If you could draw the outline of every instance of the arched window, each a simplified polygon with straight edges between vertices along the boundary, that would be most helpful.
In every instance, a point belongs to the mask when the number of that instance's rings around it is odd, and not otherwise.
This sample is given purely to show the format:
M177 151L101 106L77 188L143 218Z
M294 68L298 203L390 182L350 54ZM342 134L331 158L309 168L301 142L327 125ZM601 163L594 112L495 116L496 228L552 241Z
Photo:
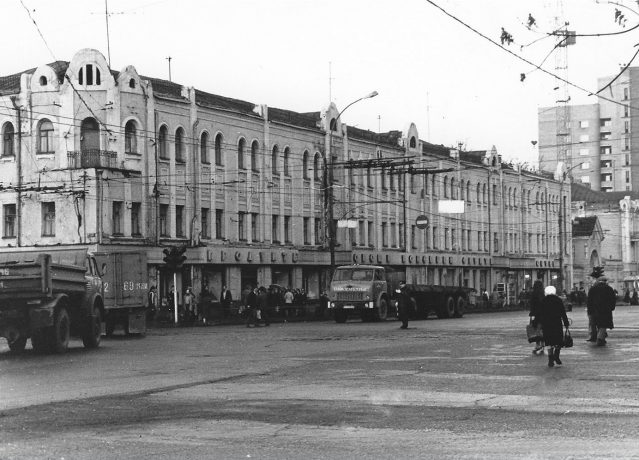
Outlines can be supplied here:
M309 179L308 168L309 170L309 153L308 151L304 151L303 156L303 178L305 179Z
M386 168L382 167L380 172L381 186L382 190L386 190L387 189L386 178L386 174L385 169Z
M486 204L488 202L487 193L487 184L483 184L482 189L482 199L484 204Z
M177 128L175 135L175 158L176 162L185 162L185 153L184 134L184 130L181 128Z
M245 147L246 142L244 138L241 138L238 143L238 155L237 159L238 169L245 169L244 165Z
M371 168L369 166L367 169L366 175L367 173L367 185L370 189L371 188L373 187L372 178Z
M45 76L41 76L39 79L40 86L46 86L48 82L47 77Z
M203 132L200 139L200 155L201 161L202 163L206 163L208 164L210 162L209 157L209 146L208 148L209 140L209 135L207 132Z
M223 165L222 158L222 143L223 139L222 134L218 133L216 136L215 141L215 161L216 165Z
M272 174L275 175L279 175L278 169L279 151L278 147L279 146L275 145L272 150L272 156L271 160L272 162Z
M100 151L100 131L99 126L97 122L94 118L87 118L82 121L81 126L81 152Z
M3 142L2 147L2 156L14 156L14 141L15 133L13 125L10 123L6 123L3 127L2 134L2 138Z
M138 150L137 145L137 131L136 122L133 120L129 120L125 125L125 153L137 153Z
M95 66L91 64L87 64L87 65L80 68L78 74L78 82L82 85L86 84L86 86L99 85L101 84L101 76L99 67Z
M37 132L38 137L37 152L40 153L53 153L55 150L53 143L53 139L54 131L53 125L51 121L47 119L44 119L39 122Z
M284 175L289 177L290 173L289 168L290 150L287 146L284 151L283 161Z
M471 190L472 186L470 181L467 181L466 194L466 200L469 202L471 202Z
M456 184L455 178L453 177L450 182L450 195L451 199L457 199L457 195Z
M477 203L481 203L481 185L478 181L476 188L476 201Z
M393 167L391 167L389 171L389 180L390 188L391 190L395 190L395 179L394 181L395 175L395 171Z
M317 181L321 179L320 170L321 172L321 157L319 153L316 153L314 157L314 166L313 164L314 170L314 179Z
M436 179L436 175L433 174L431 177L432 177L431 181L432 195L434 197L438 196L438 191Z
M258 171L258 159L259 145L257 141L253 141L252 145L251 146L251 169L254 171Z
M158 150L159 158L167 160L169 159L168 150L168 129L166 125L162 125L159 130L158 137Z
M448 176L444 176L443 182L443 186L444 198L448 198Z
M410 144L409 142L410 148L416 148L416 139L414 136L410 138Z

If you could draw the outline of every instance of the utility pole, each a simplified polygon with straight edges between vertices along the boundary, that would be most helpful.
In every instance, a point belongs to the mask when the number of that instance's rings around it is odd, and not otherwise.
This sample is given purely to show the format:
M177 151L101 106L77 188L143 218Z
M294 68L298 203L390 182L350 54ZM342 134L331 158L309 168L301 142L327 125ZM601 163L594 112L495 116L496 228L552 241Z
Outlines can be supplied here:
M171 63L172 57L170 56L166 58L168 62L169 77L169 81L172 81L171 70Z
M106 26L107 42L108 60L109 68L111 65L110 44L109 29L109 15L108 4L108 0L105 0L105 10Z

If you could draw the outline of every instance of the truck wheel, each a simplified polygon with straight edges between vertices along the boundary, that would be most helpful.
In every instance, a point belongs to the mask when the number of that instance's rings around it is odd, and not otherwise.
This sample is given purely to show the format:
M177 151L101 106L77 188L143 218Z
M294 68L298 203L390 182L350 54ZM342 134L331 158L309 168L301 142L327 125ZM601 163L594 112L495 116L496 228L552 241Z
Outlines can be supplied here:
M345 323L347 319L347 313L342 310L336 310L334 314L335 319L336 323Z
M93 314L88 317L84 332L82 336L83 346L90 349L98 348L100 343L101 337L101 313L99 307L94 307Z
M459 296L455 305L455 310L454 315L457 319L463 317L466 305L466 301L465 298L460 296L460 298Z
M53 326L47 329L49 345L51 350L55 353L61 354L67 351L69 342L70 332L70 320L66 308L62 307L59 307L56 313Z
M454 316L455 310L455 303L453 297L447 297L445 301L445 303L442 309L441 310L442 316L439 317L441 318L450 318Z
M388 313L388 304L385 298L380 301L379 307L375 311L375 320L378 321L384 321L387 319Z
M21 336L19 336L19 337L12 341L8 341L8 345L11 352L16 353L20 353L25 350L27 339L27 337Z

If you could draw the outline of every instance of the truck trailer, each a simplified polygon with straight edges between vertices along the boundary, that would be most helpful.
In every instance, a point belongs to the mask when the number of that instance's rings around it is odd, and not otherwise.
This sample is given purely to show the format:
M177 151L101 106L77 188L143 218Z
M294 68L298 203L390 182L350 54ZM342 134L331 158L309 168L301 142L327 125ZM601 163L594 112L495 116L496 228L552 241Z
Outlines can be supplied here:
M397 310L396 301L397 297L396 292L405 275L403 271L397 271L387 267L371 265L348 265L335 268L328 295L330 300L328 306L333 312L335 321L339 323L345 322L349 316L359 316L364 321L382 321L396 314ZM471 288L452 286L413 284L406 284L405 288L410 297L414 317L426 317L429 313L434 311L438 318L462 317L468 301Z

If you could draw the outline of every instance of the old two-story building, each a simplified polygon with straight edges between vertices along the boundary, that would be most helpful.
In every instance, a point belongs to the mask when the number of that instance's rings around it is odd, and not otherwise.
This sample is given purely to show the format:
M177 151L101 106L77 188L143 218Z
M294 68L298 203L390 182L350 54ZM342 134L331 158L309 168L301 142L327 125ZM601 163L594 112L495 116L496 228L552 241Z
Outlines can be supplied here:
M410 282L469 286L478 290L499 288L513 300L537 278L560 285L571 273L570 228L565 217L571 188L547 174L539 174L502 163L497 150L468 152L423 142L414 123L403 131L376 133L347 126L334 103L316 112L300 113L220 96L168 81L139 75L133 66L112 71L100 51L84 49L67 62L60 61L0 78L0 197L3 227L1 246L14 248L81 245L102 250L138 249L147 252L149 280L165 295L173 279L163 264L163 248L187 245L187 259L178 277L179 290L191 285L197 293L206 285L217 295L226 284L237 299L245 286L276 284L304 289L315 299L326 286L333 265L350 263L376 263L402 270Z

